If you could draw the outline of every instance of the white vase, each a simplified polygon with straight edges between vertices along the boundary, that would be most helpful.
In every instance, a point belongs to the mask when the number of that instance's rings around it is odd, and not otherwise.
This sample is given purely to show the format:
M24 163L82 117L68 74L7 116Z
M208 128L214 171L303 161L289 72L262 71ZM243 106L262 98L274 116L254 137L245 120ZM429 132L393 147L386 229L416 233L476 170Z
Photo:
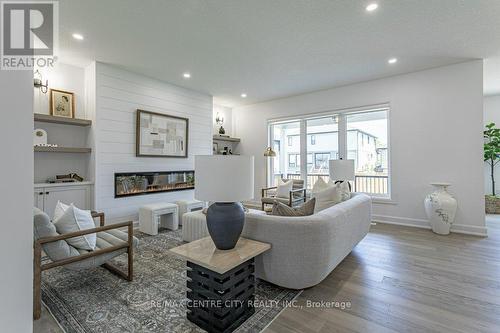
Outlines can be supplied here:
M438 234L446 235L450 233L451 226L455 218L457 207L457 200L450 195L447 191L447 187L452 184L447 183L431 183L436 189L434 192L426 196L425 201L425 209L433 231Z

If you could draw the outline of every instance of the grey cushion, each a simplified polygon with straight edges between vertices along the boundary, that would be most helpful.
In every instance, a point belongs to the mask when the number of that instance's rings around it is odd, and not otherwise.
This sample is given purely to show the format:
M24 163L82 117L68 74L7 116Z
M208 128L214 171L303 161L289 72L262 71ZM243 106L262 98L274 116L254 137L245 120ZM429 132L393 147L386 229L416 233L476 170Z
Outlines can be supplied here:
M50 220L49 216L38 208L34 207L33 211L34 227L34 236L35 240L42 238L54 236L59 236L54 225ZM49 258L54 261L62 259L79 255L78 251L73 247L69 245L66 241L62 240L54 242L43 244L43 249Z
M262 203L272 204L277 201L282 203L287 204L289 203L289 199L285 198L273 197L265 197L261 199Z
M294 182L293 183L292 189L294 190L301 189L305 188L304 187L304 180L298 179L291 179ZM285 182L289 180L291 180L289 179L282 178L284 179L281 179Z
M291 207L279 202L274 202L272 210L271 215L282 216L308 216L314 214L315 202L315 198L313 198L295 208Z
M293 183L292 188L292 190L295 190L304 189L304 180L298 179L292 179ZM303 192L294 192L293 195L294 198L302 198L303 196ZM283 179L285 182L289 180L290 179Z
M52 261L55 261L80 255L91 251L77 249L71 246L66 241L63 240L54 242L43 244L43 250ZM35 207L33 212L34 218L34 234L35 240L46 237L55 236L59 235L47 214ZM128 240L128 234L120 230L114 229L97 233L96 250L122 244ZM118 250L63 266L66 268L75 270L86 269L96 267L101 265L113 258L127 252L126 248ZM133 236L133 244L136 248L139 242L137 238Z
M128 233L122 231L120 230L115 229L97 233L96 250L105 248L126 243L128 239ZM118 250L93 257L74 263L64 266L65 267L71 269L77 270L91 268L99 266L103 264L113 258L119 255L126 253L128 249L124 248L119 250ZM133 236L133 244L135 249L137 247L139 242L137 238ZM89 253L93 251L78 249L79 254Z

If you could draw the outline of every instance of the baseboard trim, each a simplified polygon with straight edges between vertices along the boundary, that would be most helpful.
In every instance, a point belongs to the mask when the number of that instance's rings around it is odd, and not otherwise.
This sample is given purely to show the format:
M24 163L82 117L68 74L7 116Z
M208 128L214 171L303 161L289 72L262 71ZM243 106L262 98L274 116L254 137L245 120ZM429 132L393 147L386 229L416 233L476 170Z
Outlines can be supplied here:
M412 227L427 229L431 230L431 227L428 220L411 218L400 217L380 215L374 214L372 217L372 221L377 223L398 225ZM453 224L451 228L451 232L456 233L478 236L487 237L487 227L472 226L460 224Z

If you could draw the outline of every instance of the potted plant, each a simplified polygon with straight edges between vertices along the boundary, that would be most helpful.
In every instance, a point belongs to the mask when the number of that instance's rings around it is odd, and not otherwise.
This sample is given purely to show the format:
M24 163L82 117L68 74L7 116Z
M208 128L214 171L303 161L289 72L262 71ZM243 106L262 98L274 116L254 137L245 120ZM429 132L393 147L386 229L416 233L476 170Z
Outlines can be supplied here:
M495 167L500 161L500 129L496 128L495 123L488 123L484 132L484 161L489 164L490 169L490 173L492 188L492 195L485 195L486 209L486 213L492 214L496 214L500 213L500 197L496 196L495 179Z

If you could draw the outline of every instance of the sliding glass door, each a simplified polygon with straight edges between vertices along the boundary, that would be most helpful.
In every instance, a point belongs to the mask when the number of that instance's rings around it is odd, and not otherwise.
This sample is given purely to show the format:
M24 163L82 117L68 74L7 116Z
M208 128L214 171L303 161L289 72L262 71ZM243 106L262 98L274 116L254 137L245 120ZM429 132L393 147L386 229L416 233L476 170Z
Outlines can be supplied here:
M330 116L306 120L306 135L307 142L306 155L307 161L306 165L307 175L307 188L311 189L315 182L321 177L327 182L329 177L329 160L339 158L339 128L338 124L339 120L339 115Z
M273 150L276 152L276 156L270 160L269 169L271 172L268 176L268 181L270 186L276 186L277 182L279 178L292 178L301 179L301 138L300 140L301 125L301 121L293 121L289 122L270 124L270 135Z
M357 191L382 196L388 196L389 192L388 128L387 123L387 110L374 111L346 114L347 140L347 158L355 160L355 170L356 182L355 186Z

